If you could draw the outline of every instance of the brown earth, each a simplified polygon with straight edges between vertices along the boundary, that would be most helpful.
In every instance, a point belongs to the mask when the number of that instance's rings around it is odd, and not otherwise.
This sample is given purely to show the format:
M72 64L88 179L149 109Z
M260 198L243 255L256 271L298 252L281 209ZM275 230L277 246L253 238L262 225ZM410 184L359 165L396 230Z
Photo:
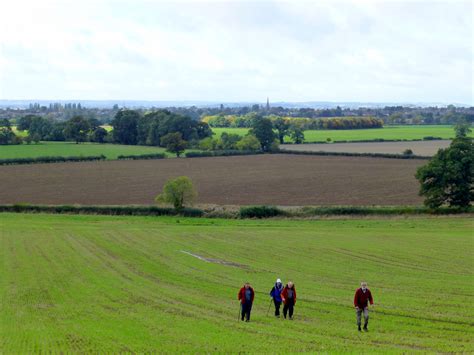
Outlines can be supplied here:
M356 153L375 153L398 154L402 154L407 149L411 149L415 155L424 156L433 156L439 149L448 147L452 141L448 140L437 140L435 141L415 141L393 142L372 142L350 143L313 144L286 144L280 145L280 149L286 150L307 151L343 152Z
M427 161L353 157L298 156L280 154L247 156L132 161L112 161L0 166L0 203L68 204L107 205L136 204L153 204L155 196L160 192L165 181L170 178L185 175L190 177L196 185L199 194L198 203L230 205L270 204L286 206L319 205L408 205L421 204L422 200L417 194L419 186L414 176L417 167Z

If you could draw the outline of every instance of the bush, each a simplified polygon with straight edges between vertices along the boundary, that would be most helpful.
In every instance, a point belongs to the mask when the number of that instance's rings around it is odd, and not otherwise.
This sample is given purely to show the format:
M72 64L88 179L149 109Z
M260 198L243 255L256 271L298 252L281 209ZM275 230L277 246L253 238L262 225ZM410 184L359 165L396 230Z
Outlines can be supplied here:
M240 207L240 218L266 218L286 215L285 211L281 210L276 207L272 206L266 206L261 206Z
M440 137L430 136L426 136L422 138L424 139L423 140L431 141L432 140L442 140L442 138Z
M162 159L166 158L166 154L162 153L155 153L157 154L153 154L133 155L120 155L116 158L119 160L134 160L153 159Z
M76 156L60 157L50 156L31 158L24 158L4 159L0 159L0 165L9 165L24 164L47 163L70 162L95 161L100 160L104 160L107 158L103 155L98 156Z
M163 188L163 192L157 196L155 200L160 203L167 203L172 204L177 211L182 211L185 204L193 204L193 203L197 197L197 193L191 180L191 179L186 176L181 176L174 179L169 179L165 184Z
M216 151L194 152L188 152L184 155L188 158L207 157L229 156L248 155L252 155L263 154L263 152L261 151L252 151L230 150L218 150L220 151Z

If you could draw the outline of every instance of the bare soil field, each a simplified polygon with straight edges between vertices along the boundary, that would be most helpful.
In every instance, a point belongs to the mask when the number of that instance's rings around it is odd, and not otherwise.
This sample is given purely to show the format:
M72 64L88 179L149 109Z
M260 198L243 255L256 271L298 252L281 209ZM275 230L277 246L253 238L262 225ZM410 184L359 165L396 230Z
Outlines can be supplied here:
M288 144L280 145L280 149L286 150L307 151L343 152L356 153L374 153L397 154L402 154L407 149L411 149L415 155L424 156L433 156L439 149L448 147L451 141L449 140L440 140L438 141L417 141L395 142L384 142L354 143L313 144Z
M189 176L198 188L198 204L246 205L257 204L270 204L286 206L321 205L421 205L422 199L417 195L419 186L414 176L417 167L423 165L427 161L353 157L300 156L279 154L268 155L131 161L114 161L0 166L0 203L119 205L126 204L154 204L154 198L161 190L167 179L184 175Z

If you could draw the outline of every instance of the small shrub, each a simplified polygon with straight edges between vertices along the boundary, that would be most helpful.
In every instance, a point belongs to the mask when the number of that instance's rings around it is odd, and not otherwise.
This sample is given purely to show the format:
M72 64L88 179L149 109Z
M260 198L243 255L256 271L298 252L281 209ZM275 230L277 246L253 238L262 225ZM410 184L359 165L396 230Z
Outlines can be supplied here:
M240 210L240 218L267 218L271 217L282 216L286 214L283 210L278 209L277 207L271 206L252 206L248 207L241 207Z

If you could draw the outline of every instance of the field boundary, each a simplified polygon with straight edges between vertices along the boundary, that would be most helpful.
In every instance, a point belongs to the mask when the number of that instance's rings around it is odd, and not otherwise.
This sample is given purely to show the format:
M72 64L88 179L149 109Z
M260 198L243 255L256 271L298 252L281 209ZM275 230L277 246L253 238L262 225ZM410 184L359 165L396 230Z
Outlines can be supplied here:
M328 156L337 156L360 157L378 158L399 159L413 159L428 160L433 157L428 156L424 156L412 154L402 154L380 153L368 153L346 152L338 152L316 151L300 151L288 149L284 149L279 151L273 154L284 154L305 155Z
M76 162L93 161L107 160L105 159L107 158L103 155L96 156L64 156L66 157L58 156L42 156L34 158L20 158L4 159L0 159L0 165L15 165L28 164L51 163Z
M128 205L122 206L88 205L43 205L21 204L5 204L0 206L0 213L37 213L60 214L95 215L134 216L181 216L185 217L235 219L256 219L279 218L304 218L338 216L397 216L420 215L441 215L470 214L474 213L474 206L464 209L444 207L435 210L422 206L369 206L365 207L353 206L310 206L285 208L273 206L244 206L232 209L215 209L185 208L179 211L169 207L145 206Z

